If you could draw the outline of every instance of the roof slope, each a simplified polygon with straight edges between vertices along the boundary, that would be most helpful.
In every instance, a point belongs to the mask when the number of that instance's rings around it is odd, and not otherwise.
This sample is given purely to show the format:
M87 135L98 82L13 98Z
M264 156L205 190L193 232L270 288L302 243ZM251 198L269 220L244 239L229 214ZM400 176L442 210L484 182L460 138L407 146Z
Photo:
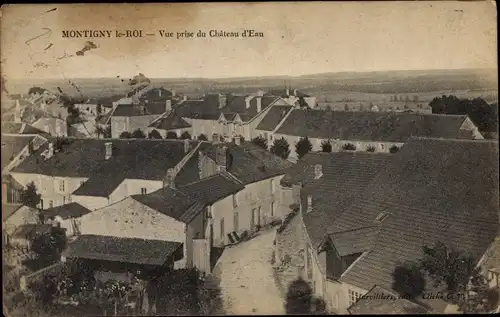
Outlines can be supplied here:
M4 135L3 133L1 137L2 141L1 156L1 160L2 170L10 163L12 159L22 151L36 136L32 135ZM30 159L29 155L26 159Z
M228 101L227 105L221 109L221 112L229 112L238 113L241 119L245 122L250 120L262 111L266 109L278 99L278 97L272 96L266 96L262 97L256 96L240 96L228 95ZM257 99L261 97L261 109L259 113L257 105ZM248 109L247 107L246 98L250 99Z
M220 146L226 146L230 159L226 170L243 183L248 184L276 176L285 174L286 169L293 165L288 161L283 159L256 145L251 142L243 142L240 146L233 143L228 143L213 145L206 150L205 151L207 156L216 162L216 148Z
M371 226L369 227L351 230L329 234L328 236L340 256L344 256L358 253L362 253L371 250L375 244L375 240L379 231L379 226Z
M220 117L221 111L217 102L211 98L205 98L201 100L187 100L179 102L175 107L174 110L180 117L192 118L193 119L216 120Z
M179 190L187 194L190 198L198 201L206 205L210 205L223 198L233 194L243 189L245 186L238 182L228 175L222 173L211 176L181 187L179 187Z
M276 133L298 136L316 138L351 140L367 140L393 142L404 142L412 136L424 137L447 138L472 139L472 134L467 131L460 131L459 129L467 116L463 115L445 115L433 114L374 112L354 112L315 110L305 110L295 109L287 118Z
M50 136L50 134L46 133L46 132L39 129L28 124L8 121L2 121L1 126L2 135L3 134L39 134L43 136Z
M102 260L151 265L163 265L173 253L182 244L177 242L154 240L149 240L134 238L122 238L110 236L86 235L81 235L73 242L69 244L67 249L62 253L68 258L81 258Z
M499 225L498 142L481 141L422 139L411 139L395 157L394 161L368 185L358 199L345 210L331 228L336 232L369 226L382 211L389 215L383 222L376 246L373 250L361 258L342 276L341 280L364 289L369 289L376 284L387 289L391 289L392 278L391 273L398 264L407 261L416 261L422 257L422 246L427 245L431 246L439 241L456 248L479 260L498 233Z
M45 219L49 219L49 218L58 216L62 218L62 219L77 218L91 212L92 211L79 204L75 202L70 203L56 207L50 208L43 211L42 213Z
M336 153L311 153L304 156L302 166L308 167L303 175L311 180L315 164L321 164L323 174L320 178L305 185L301 192L301 199L304 206L306 205L307 195L312 195L312 199L313 211L304 214L304 222L309 236L316 248L321 242L326 234L333 231L335 221L342 213L359 195L372 179L391 162L393 158L392 154L380 153L358 152L338 152Z
M266 115L262 120L257 127L257 130L269 131L273 131L281 121L293 108L292 106L274 106Z
M160 129L165 130L171 130L175 129L188 128L192 126L174 112L170 112L167 116L163 116L160 118L152 122L148 127Z

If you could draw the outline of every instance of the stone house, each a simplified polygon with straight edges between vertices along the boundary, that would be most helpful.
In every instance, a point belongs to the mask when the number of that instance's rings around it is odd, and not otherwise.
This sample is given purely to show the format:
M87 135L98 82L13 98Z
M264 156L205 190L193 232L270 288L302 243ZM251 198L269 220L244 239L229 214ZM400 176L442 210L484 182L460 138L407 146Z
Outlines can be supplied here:
M364 295L377 286L392 293L392 273L398 265L418 261L422 256L423 245L431 246L440 241L465 253L479 261L499 231L497 166L498 146L495 142L484 141L411 138L397 155L387 156L380 153L334 153L330 155L351 155L352 159L345 161L340 159L330 162L330 172L323 166L314 168L319 176L301 189L301 211L305 244L305 276L310 281L316 295L324 299L330 312L345 313ZM426 308L442 314L447 306L429 299L418 299Z
M48 142L11 171L13 178L23 186L31 182L35 183L38 193L42 194L41 208L52 208L72 202L77 202L88 209L93 210L109 205L131 195L151 192L161 188L168 169L173 168L177 174L182 168L185 162L197 151L197 147L200 143L196 141L158 140L136 139L83 139L69 138L57 150L55 142ZM185 181L194 180L187 174Z
M333 152L342 151L345 144L351 144L358 151L366 151L371 147L376 152L389 152L392 146L401 147L409 138L415 136L454 139L483 139L477 128L466 115L449 115L404 113L360 112L341 112L305 109L294 109L280 121L277 113L268 113L275 119L269 118L270 124L265 126L258 127L258 132L263 136L267 133L268 140L272 145L272 140L284 137L288 141L291 151L289 159L294 161L298 158L295 149L295 145L302 137L308 137L312 145L312 151L321 151L321 142L330 142Z
M92 211L79 204L75 202L47 209L42 211L41 213L44 223L52 224L60 227L65 229L66 235L68 237L70 237L81 234L81 217L91 212Z

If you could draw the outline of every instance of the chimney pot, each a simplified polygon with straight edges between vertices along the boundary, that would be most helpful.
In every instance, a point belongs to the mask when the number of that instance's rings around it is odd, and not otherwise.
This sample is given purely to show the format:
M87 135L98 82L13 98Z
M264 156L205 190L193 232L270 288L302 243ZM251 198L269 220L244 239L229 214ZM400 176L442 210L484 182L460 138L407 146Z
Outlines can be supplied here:
M175 97L176 93L175 90L171 90L172 97Z
M14 121L18 123L21 122L21 109L20 102L19 100L15 100L15 107L16 105L14 116Z
M185 153L188 153L190 150L190 140L188 139L186 139L182 142L184 142L184 149Z
M308 195L307 198L307 212L305 213L308 213L312 211L312 195Z
M316 164L314 167L314 179L318 179L323 175L322 170L322 165L320 164Z
M297 96L297 90L295 89L293 89L293 92L294 96Z
M183 97L184 102L185 101L187 100L187 96L185 94Z
M240 144L241 146L241 137L239 136L235 136L234 141L235 139L235 144L239 146Z
M162 95L162 89L158 89L158 94L160 98Z
M287 96L291 95L289 93L289 88L286 88L286 96Z
M219 108L224 108L227 104L227 96L223 94L219 94L218 97L219 104Z
M171 105L172 101L170 100L166 100L165 111L166 112L168 113L169 112L172 110L172 103Z
M227 167L227 155L226 157L227 151L227 147L225 146L221 146L216 148L216 162L218 170L219 171L225 171Z
M112 143L110 142L106 142L105 145L105 160L107 160L112 157Z
M257 97L256 101L257 103L257 113L260 113L262 109L262 99L261 97Z

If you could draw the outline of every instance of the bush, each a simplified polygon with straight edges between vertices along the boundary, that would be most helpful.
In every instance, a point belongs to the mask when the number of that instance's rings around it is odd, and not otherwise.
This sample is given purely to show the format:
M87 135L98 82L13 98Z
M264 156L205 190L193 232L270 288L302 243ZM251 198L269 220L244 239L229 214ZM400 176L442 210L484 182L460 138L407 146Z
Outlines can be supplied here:
M312 145L310 141L309 142L308 137L304 137L297 142L295 146L295 150L299 159L300 159L306 154L312 150Z
M394 145L392 147L391 146L389 150L390 152L391 153L395 153L399 152L400 148L398 146Z
M351 143L346 143L348 144L344 144L342 147L343 150L352 151L356 150L356 146L355 145Z
M200 134L197 139L200 141L208 141L208 139L206 135L202 134Z
M178 139L177 134L175 132L171 131L169 131L168 133L167 131L166 138L167 139Z
M162 139L162 138L161 134L156 130L154 129L148 134L148 138L151 139Z
M182 133L180 137L182 139L191 139L191 134L190 136L189 132L186 131Z
M268 140L261 136L260 136L253 138L251 142L256 145L262 148L267 150L268 148Z
M124 139L131 138L132 136L132 134L130 132L126 131L122 132L119 136L119 138Z
M321 143L322 152L332 152L332 145L330 141L326 141L326 140Z
M375 152L375 147L373 146L368 146L366 150L368 152Z
M290 150L288 142L284 137L283 137L279 139L275 139L271 148L270 149L271 153L272 153L284 159L287 159L290 153Z
M146 136L142 130L138 129L134 130L131 136L133 138L142 139L146 138Z

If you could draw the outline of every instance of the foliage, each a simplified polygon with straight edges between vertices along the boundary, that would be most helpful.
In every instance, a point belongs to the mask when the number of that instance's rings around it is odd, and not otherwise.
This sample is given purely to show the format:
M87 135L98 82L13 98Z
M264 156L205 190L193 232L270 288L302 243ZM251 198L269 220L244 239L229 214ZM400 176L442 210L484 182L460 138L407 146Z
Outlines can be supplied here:
M37 191L36 185L32 182L28 184L27 184L26 188L22 191L21 196L21 198L22 204L33 208L36 208L39 203L40 203L41 199L41 194L38 194Z
M283 136L282 138L274 140L273 144L270 149L271 153L272 153L284 159L286 159L289 157L290 151L289 145L287 141Z
M262 148L267 150L268 148L268 140L265 138L261 136L258 136L251 140L252 143Z
M131 137L133 138L142 139L146 138L146 136L142 130L140 129L136 129L136 130L132 132Z
M178 139L178 138L176 133L172 131L168 131L166 135L166 139Z
M462 115L467 114L470 118L478 127L480 131L495 132L498 125L498 106L488 104L483 98L465 99L460 99L454 95L444 96L434 98L429 104L433 113L448 114L460 114Z
M350 143L347 143L343 145L342 148L343 150L352 151L356 150L356 146L354 144Z
M392 146L391 146L389 150L391 154L392 153L396 153L399 152L400 148L398 146L394 145Z
M97 113L99 116L102 112L102 108L101 104L98 104L96 108Z
M56 262L59 260L61 253L67 245L67 238L64 229L57 227L52 227L50 232L43 233L35 236L31 242L31 250L37 258L39 263L44 263L46 266Z
M320 299L313 296L313 292L311 288L307 282L300 278L291 283L288 288L285 301L285 314L289 315L316 314L324 314L325 307L324 302Z
M42 94L44 93L46 89L36 86L32 87L31 87L28 92L29 95L36 94Z
M200 134L197 139L200 141L208 141L208 139L206 135L202 134Z
M185 131L181 134L180 139L186 139L190 140L191 138L191 136L188 131Z
M150 139L162 139L162 137L160 133L155 129L153 129L153 130L149 132L148 137Z
M328 152L328 153L332 152L332 145L330 141L328 141L324 140L321 144L322 152Z
M295 150L297 154L299 159L300 159L306 154L312 150L312 145L308 138L309 137L305 137L303 138L302 138L297 142L295 146Z
M119 137L119 138L124 139L132 138L132 134L130 132L126 131L125 131L121 133Z
M422 294L425 289L426 283L425 279L418 264L413 263L411 264L407 264L396 267L392 274L393 282L392 288L401 295L405 296L405 298L414 298Z
M369 152L375 152L375 147L370 145L370 146L367 147L366 151Z

